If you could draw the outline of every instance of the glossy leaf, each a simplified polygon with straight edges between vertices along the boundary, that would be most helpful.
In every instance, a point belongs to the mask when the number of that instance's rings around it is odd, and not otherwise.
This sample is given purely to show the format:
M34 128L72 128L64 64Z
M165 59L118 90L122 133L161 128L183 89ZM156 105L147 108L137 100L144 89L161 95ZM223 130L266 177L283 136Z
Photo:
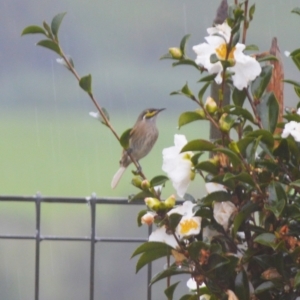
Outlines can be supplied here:
M224 191L217 191L215 192L209 193L208 195L204 197L199 200L199 204L206 206L211 205L214 201L219 202L227 201L231 201L231 195L228 193Z
M240 107L232 105L228 105L223 107L224 112L226 112L226 113L242 117L246 120L250 121L250 122L254 123L254 120L252 114L246 109L244 109Z
M264 56L257 58L258 63L259 62L272 61L278 61L278 58L276 56L272 55L264 55Z
M255 186L255 181L254 183L253 179L250 174L245 172L241 172L240 174L234 175L230 173L229 172L227 177L225 173L224 179L224 183L225 182L232 179L245 183L253 187Z
M212 174L217 175L219 171L219 167L212 163L213 162L207 161L203 161L199 163L195 166L195 169L199 170Z
M190 295L192 294L187 294L183 296L178 300L198 300L199 298L196 294Z
M275 286L273 282L271 281L268 281L264 282L258 286L255 290L255 294L259 294L270 290L271 289L275 288Z
M120 142L121 146L125 149L128 149L129 147L130 133L131 135L132 128L130 128L125 131L124 131L120 137Z
M251 44L252 45L247 45L245 49L245 51L259 51L259 47L257 45Z
M138 213L137 220L138 227L141 227L143 225L141 221L141 218L148 212L145 208L145 210L142 210Z
M198 71L199 69L199 68L197 64L196 64L194 60L188 59L181 59L173 63L172 64L173 67L181 65L189 65L195 67Z
M237 106L240 107L242 107L246 98L246 93L244 89L243 90L239 90L236 88L234 88L232 94L233 103Z
M46 31L41 27L36 25L32 25L30 26L29 26L23 29L22 34L21 32L21 36L25 35L26 34L42 34L47 35Z
M155 197L155 195L150 192L151 191L145 190L143 191L142 191L134 195L131 195L128 200L128 202L139 201L145 202L144 201L144 199L147 197Z
M247 274L243 268L237 275L235 279L235 293L239 300L240 299L249 299L250 297L249 285L248 278Z
M250 143L252 143L255 139L257 137L247 137L240 139L237 143L237 145L241 154L245 155L247 149Z
M201 120L206 119L202 117L198 112L194 111L189 111L181 114L178 121L178 125L179 129L184 125L185 125L198 120Z
M155 177L151 179L150 184L153 188L155 186L164 185L166 181L170 180L169 179L168 177L163 175L158 175L160 176L155 176Z
M162 279L176 275L185 274L190 274L190 272L186 270L181 269L183 268L179 268L176 266L172 266L167 269L162 271L154 276L149 284L152 285L157 282L161 280Z
M89 75L82 77L81 78L79 82L80 87L85 91L88 93L92 93L92 77L90 73Z
M62 13L61 13L57 15L52 19L51 26L51 30L54 36L57 38L58 33L60 25L66 13L66 12Z
M254 4L250 7L249 12L249 18L251 22L253 19L253 18L255 11L255 4Z
M269 196L267 201L265 204L265 208L268 210L272 211L278 219L281 215L286 204L287 198L285 191L281 184L276 182L272 182L268 187L268 194Z
M175 230L175 229L178 225L181 219L182 219L182 215L176 213L172 213L169 217L169 225L171 230Z
M275 244L276 240L276 236L272 233L263 233L259 235L254 239L254 242L267 246L268 246L273 248Z
M282 80L285 82L293 85L297 87L298 88L300 88L300 83L292 80Z
M251 89L254 99L260 99L269 83L270 79L271 79L273 67L271 65L267 65L263 67L260 75L253 81L251 85Z
M153 261L171 254L171 247L164 243L154 242L146 242L136 249L132 256L133 257L139 254L141 254L141 255L136 265L136 273L142 268L149 263L153 262Z
M291 184L290 182L290 186L294 186L295 187L300 188L300 179L299 179L295 181L294 180Z
M296 274L295 279L294 285L297 289L298 288L300 287L300 272L299 270Z
M104 114L107 120L109 120L110 119L108 111L103 107L102 108L101 107L102 111ZM100 115L100 120L102 124L107 125L105 121L104 122L104 118Z
M211 84L211 82L207 82L200 90L198 94L198 99L201 104L203 104L203 97L207 89Z
M201 78L198 82L210 82L214 80L217 75L218 74L210 74L206 76Z
M168 300L173 300L173 296L176 288L177 286L180 282L180 281L177 282L169 286L164 292Z
M179 91L172 92L170 95L183 95L191 99L194 99L194 96L191 90L189 89L188 84L184 84L186 85Z
M257 138L261 136L261 141L270 149L272 149L274 145L274 138L272 134L268 131L263 129L258 129L260 130L256 130L246 135L246 137L255 137Z
M185 50L186 44L191 35L190 34L186 34L188 35L185 35L182 39L180 43L180 50L183 52L181 53L185 53Z
M284 162L288 162L290 158L290 154L287 140L286 139L282 139L278 145L277 148L274 149L273 154L276 157L280 157Z
M261 101L257 108L258 110L259 116L262 122L264 128L271 132L273 134L277 126L277 124L279 113L279 105L277 100L273 92L269 92L271 93L265 93L261 100Z
M216 148L212 150L214 151L212 152L220 152L226 155L229 159L229 160L232 164L235 167L242 166L240 167L244 168L241 160L239 156L233 151L229 149L223 148Z
M206 140L198 139L200 140L194 140L189 142L182 148L181 153L189 151L210 151L214 149L215 147L216 146L212 143Z
M61 51L59 46L54 42L50 40L42 40L38 42L37 45L44 47L51 50L55 52L59 55L61 55Z
M300 8L298 7L295 8L290 12L295 13L299 15L300 15Z

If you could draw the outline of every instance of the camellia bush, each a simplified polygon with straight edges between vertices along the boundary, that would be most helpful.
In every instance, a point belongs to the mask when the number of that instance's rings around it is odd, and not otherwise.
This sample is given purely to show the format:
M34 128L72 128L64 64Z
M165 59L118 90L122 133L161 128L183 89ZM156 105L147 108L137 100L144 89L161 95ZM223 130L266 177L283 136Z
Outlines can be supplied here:
M188 141L184 135L175 134L174 145L163 150L163 171L167 174L148 179L132 156L133 163L137 168L131 183L139 190L128 201L145 200L145 208L138 214L138 226L147 225L155 227L148 241L137 248L132 256L139 256L136 268L137 272L147 264L157 259L166 258L167 266L152 278L151 284L167 278L167 287L164 292L167 299L172 299L178 283L171 284L171 277L180 274L189 274L187 293L180 300L207 299L241 299L287 299L291 300L300 299L300 169L300 104L283 112L283 82L294 85L295 101L300 97L300 83L284 79L277 44L275 39L269 52L260 52L255 45L246 45L247 32L254 14L255 6L246 1L235 1L230 7L224 0L218 11L219 18L212 27L207 29L207 35L199 44L192 47L196 57L189 58L186 53L186 43L189 36L183 37L179 47L173 47L161 58L173 60L173 66L185 65L198 70L200 90L197 94L186 85L171 95L182 95L195 104L195 110L184 112L179 116L179 127L194 122L208 122L218 137L210 140L200 139ZM54 16L50 26L45 21L42 27L34 25L25 28L21 34L40 34L45 37L36 44L45 47L60 55L58 61L66 66L77 79L81 88L86 92L95 105L97 112L91 114L108 127L124 149L128 150L130 129L119 136L113 128L106 110L98 104L92 91L92 75L80 77L75 70L72 59L64 54L58 39L58 31L65 13ZM191 180L204 181L206 189L199 200L187 193ZM161 194L168 179L172 184L177 195L185 201L177 202L174 194L162 200ZM300 48L287 54L300 70ZM292 12L300 15L300 9L296 8Z

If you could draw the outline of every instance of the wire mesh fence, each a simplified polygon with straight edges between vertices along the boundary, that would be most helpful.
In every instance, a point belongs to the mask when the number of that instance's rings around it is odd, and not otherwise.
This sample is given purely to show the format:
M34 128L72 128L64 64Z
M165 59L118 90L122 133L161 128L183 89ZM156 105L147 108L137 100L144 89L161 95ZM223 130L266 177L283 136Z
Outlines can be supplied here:
M35 203L35 233L31 235L25 234L0 234L0 239L21 240L35 240L35 264L33 272L34 272L34 300L40 300L40 272L41 242L46 240L59 242L66 241L84 242L90 244L89 265L89 287L86 288L89 289L89 300L95 300L95 263L97 259L95 252L96 243L141 243L147 241L149 237L141 238L125 238L105 237L97 236L96 227L97 216L96 211L98 206L105 205L140 205L145 204L141 201L136 201L130 204L126 198L100 198L93 195L90 197L45 197L38 193L36 195L27 197L28 196L0 196L0 202L10 202ZM88 203L90 211L90 232L88 236L66 236L44 235L41 231L41 207L44 203L55 203L78 204L84 204ZM152 267L150 263L147 267L147 294L146 299L151 300L151 286L149 285L152 275ZM151 225L148 230L148 236L151 232Z

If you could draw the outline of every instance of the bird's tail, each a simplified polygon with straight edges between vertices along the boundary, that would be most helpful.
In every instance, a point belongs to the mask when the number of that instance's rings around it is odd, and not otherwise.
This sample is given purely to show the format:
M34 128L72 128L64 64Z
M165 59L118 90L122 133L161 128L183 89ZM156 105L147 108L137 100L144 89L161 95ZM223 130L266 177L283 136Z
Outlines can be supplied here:
M121 177L126 169L125 167L121 166L118 171L117 171L113 177L111 184L111 188L114 189L117 185Z

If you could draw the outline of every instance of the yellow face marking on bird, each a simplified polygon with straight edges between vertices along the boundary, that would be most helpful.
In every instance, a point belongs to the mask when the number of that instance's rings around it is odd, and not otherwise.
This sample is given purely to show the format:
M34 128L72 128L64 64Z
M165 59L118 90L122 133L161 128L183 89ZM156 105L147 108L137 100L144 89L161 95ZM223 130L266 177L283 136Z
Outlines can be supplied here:
M157 111L156 110L150 111L149 110L145 113L144 118L151 118L157 114Z

